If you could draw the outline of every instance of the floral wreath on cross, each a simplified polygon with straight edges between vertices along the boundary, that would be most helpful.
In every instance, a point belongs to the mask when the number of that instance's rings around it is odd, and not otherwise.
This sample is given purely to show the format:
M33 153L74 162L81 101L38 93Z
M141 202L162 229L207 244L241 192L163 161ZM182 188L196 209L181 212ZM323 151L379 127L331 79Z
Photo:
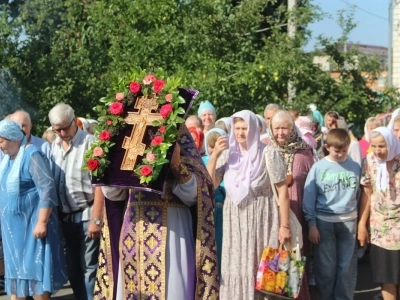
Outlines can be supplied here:
M178 133L178 125L185 122L181 115L184 115L185 111L181 105L186 102L179 94L178 88L181 82L180 78L165 78L163 69L158 69L155 74L148 74L145 70L137 72L130 73L123 77L116 78L113 82L112 88L109 95L100 99L101 105L98 105L93 109L99 113L98 124L96 128L96 132L97 140L91 144L91 148L86 151L84 169L89 171L98 178L102 178L110 162L108 157L109 149L115 145L111 138L118 134L126 125L124 114L126 113L125 108L130 107L139 98L145 96L152 98L156 98L159 105L159 112L162 118L162 121L154 121L152 125L158 129L150 144L144 151L144 157L141 163L136 166L134 172L140 179L140 184L149 184L156 180L159 175L164 164L168 163L167 152L176 140Z

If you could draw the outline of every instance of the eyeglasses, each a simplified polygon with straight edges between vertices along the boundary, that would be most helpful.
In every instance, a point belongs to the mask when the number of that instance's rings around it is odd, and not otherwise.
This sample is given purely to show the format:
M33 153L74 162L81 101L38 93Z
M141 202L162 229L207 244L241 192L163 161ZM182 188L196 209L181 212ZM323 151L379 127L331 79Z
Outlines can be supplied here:
M76 118L72 119L69 125L63 128L56 129L52 129L53 132L58 134L59 133L62 131L67 131L72 125L75 119Z

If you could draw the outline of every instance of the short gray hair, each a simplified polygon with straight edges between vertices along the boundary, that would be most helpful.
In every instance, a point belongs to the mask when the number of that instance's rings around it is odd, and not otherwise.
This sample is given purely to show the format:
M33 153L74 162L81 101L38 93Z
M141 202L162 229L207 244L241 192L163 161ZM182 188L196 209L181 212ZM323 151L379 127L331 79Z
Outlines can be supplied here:
M68 105L63 103L58 103L51 109L48 115L51 124L53 125L57 124L61 124L66 121L72 121L75 117L74 111L71 106Z
M294 121L292 117L288 111L284 110L280 109L282 110L278 110L271 118L271 119L270 123L272 124L275 119L275 121L277 120L284 121L288 121L292 128L295 125Z
M264 110L264 115L266 111L272 110L277 111L282 109L280 105L279 104L271 103L267 105Z

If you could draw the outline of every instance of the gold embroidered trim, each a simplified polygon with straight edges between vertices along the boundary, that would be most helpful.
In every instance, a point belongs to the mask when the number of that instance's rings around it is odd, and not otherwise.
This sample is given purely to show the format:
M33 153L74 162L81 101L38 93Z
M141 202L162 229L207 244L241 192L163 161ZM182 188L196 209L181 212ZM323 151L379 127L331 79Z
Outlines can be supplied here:
M191 173L183 163L176 163L170 165L170 168L174 175L176 182L180 184L183 184L187 182L191 179L193 175Z
M128 205L131 206L157 206L170 207L174 207L187 208L189 207L181 203L171 202L152 201L141 201L139 202L133 202Z

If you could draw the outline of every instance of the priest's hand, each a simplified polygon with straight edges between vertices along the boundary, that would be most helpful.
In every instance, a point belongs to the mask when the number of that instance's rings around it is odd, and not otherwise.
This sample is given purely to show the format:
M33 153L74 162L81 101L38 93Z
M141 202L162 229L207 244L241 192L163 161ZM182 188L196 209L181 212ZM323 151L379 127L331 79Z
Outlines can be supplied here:
M96 223L92 220L89 221L88 232L88 237L92 239L96 239L100 237L101 225L100 226L95 224Z
M177 144L176 144L173 155L172 154L171 164L179 164L181 163L180 156L180 146Z

